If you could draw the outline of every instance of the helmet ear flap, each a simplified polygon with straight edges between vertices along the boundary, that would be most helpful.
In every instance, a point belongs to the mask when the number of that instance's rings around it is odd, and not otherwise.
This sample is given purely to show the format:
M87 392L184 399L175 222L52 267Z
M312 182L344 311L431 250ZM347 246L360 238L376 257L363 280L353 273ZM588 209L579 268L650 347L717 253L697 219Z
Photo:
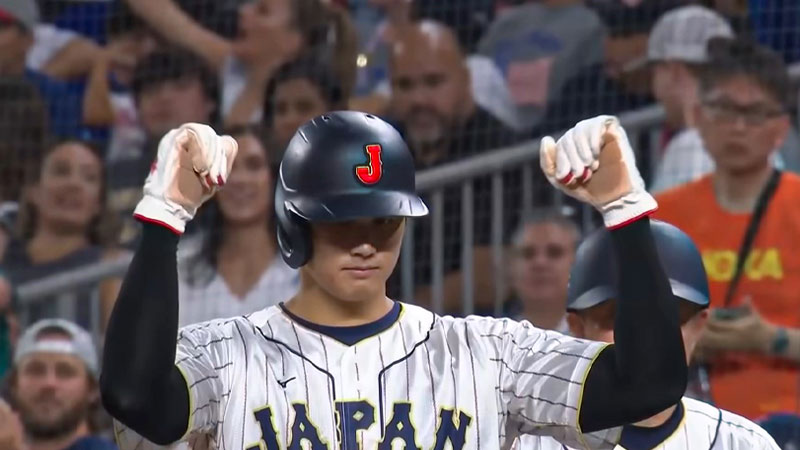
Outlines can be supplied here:
M275 206L277 221L277 239L283 260L292 268L296 269L306 264L311 256L312 248L309 224L302 218L288 208L285 199L285 194L282 186L279 182L275 194Z

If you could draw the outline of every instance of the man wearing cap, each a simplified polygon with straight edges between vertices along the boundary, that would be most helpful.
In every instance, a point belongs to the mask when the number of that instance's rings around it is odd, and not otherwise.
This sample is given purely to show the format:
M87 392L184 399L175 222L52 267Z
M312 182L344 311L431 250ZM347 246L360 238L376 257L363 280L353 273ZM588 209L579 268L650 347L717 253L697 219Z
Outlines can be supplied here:
M702 140L694 126L693 112L698 100L698 85L700 74L707 62L707 44L714 37L733 37L733 30L726 20L716 12L702 6L692 5L675 9L662 16L653 28L648 41L647 57L652 69L652 87L654 96L664 108L667 134L674 133L666 143L661 162L654 175L652 190L661 191L697 178L713 168L713 163L704 150Z
M709 40L715 37L733 37L733 32L727 21L718 13L702 6L692 5L675 9L663 15L655 25L648 39L647 58L653 69L653 95L664 107L666 114L666 124L669 128L677 130L690 126L693 122L691 116L692 110L697 101L698 78L697 74L707 61L706 47Z
M648 43L648 60L653 70L653 94L666 111L666 129L675 132L663 150L662 158L654 174L651 191L657 193L697 179L714 170L714 162L708 153L695 123L694 112L698 104L698 85L701 74L708 62L707 45L714 38L732 38L734 34L728 22L716 12L698 5L676 8L664 15L653 28ZM795 133L790 133L786 141L774 155L773 164L779 168L796 169L798 140Z
M92 409L100 401L97 380L99 370L97 353L90 334L73 323L59 319L46 319L38 322L25 330L17 345L9 380L12 403L19 414L23 425L27 450L116 450L115 445L109 441L91 435L89 416Z

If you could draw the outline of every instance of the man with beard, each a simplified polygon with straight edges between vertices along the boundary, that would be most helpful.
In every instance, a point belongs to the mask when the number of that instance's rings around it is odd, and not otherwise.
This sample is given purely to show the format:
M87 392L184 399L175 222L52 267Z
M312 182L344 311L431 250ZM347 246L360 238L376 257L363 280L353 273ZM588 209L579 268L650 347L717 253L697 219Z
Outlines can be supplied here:
M445 26L432 21L425 20L411 26L394 43L390 60L391 94L390 112L401 127L414 155L419 169L441 164L511 144L520 140L518 136L475 102L471 92L470 75L463 53L453 32Z
M471 90L470 74L461 48L453 32L445 26L429 20L424 20L409 26L393 44L390 62L391 94L390 111L410 146L418 170L437 166L521 142L524 138L504 125L475 102ZM491 216L485 212L491 211L491 181L488 176L474 180L475 213L473 257L475 300L490 302L494 297L490 248ZM447 312L454 312L462 298L460 269L461 259L461 185L446 187L443 213L445 242L444 253L444 305ZM426 286L430 283L431 221L427 220L415 225L415 283L422 288L415 293L415 299L423 304L430 302L430 293ZM504 224L508 225L517 223L520 183L518 170L504 176ZM490 312L491 304L476 304L476 312ZM399 269L393 281L400 280Z
M12 402L23 424L26 450L115 450L116 446L107 440L93 436L89 420L90 412L99 402L99 392L97 382L99 367L97 354L91 336L87 332L71 322L59 319L47 319L35 323L24 332L16 349L13 367L9 379Z

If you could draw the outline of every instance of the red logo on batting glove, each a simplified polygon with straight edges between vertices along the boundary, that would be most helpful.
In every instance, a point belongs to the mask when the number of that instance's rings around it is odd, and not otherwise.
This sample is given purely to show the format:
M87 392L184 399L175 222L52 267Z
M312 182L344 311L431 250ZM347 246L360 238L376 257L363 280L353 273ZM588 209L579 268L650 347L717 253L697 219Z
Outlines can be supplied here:
M382 178L382 162L381 155L382 149L380 145L375 144L365 146L365 149L369 159L367 165L359 165L355 167L355 173L358 180L364 184L371 185L376 183Z

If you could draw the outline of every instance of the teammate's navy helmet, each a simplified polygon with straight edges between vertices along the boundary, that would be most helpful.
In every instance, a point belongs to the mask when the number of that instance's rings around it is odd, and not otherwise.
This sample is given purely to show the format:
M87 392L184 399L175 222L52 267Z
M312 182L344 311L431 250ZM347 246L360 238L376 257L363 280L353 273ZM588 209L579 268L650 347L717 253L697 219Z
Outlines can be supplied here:
M426 215L429 209L415 191L415 170L413 158L406 144L395 128L373 115L352 111L335 111L315 118L300 127L289 143L281 162L275 195L278 241L284 260L292 267L296 268L306 264L312 253L308 224L313 222L338 221L377 217L417 217Z
M575 262L571 270L568 290L567 309L573 311L586 309L610 299L618 298L618 282L619 278L617 258L608 231L603 227L589 236L582 242L577 251ZM651 228L661 264L669 279L674 296L705 307L709 304L709 290L707 278L699 250L689 236L678 228L665 222L650 219Z

